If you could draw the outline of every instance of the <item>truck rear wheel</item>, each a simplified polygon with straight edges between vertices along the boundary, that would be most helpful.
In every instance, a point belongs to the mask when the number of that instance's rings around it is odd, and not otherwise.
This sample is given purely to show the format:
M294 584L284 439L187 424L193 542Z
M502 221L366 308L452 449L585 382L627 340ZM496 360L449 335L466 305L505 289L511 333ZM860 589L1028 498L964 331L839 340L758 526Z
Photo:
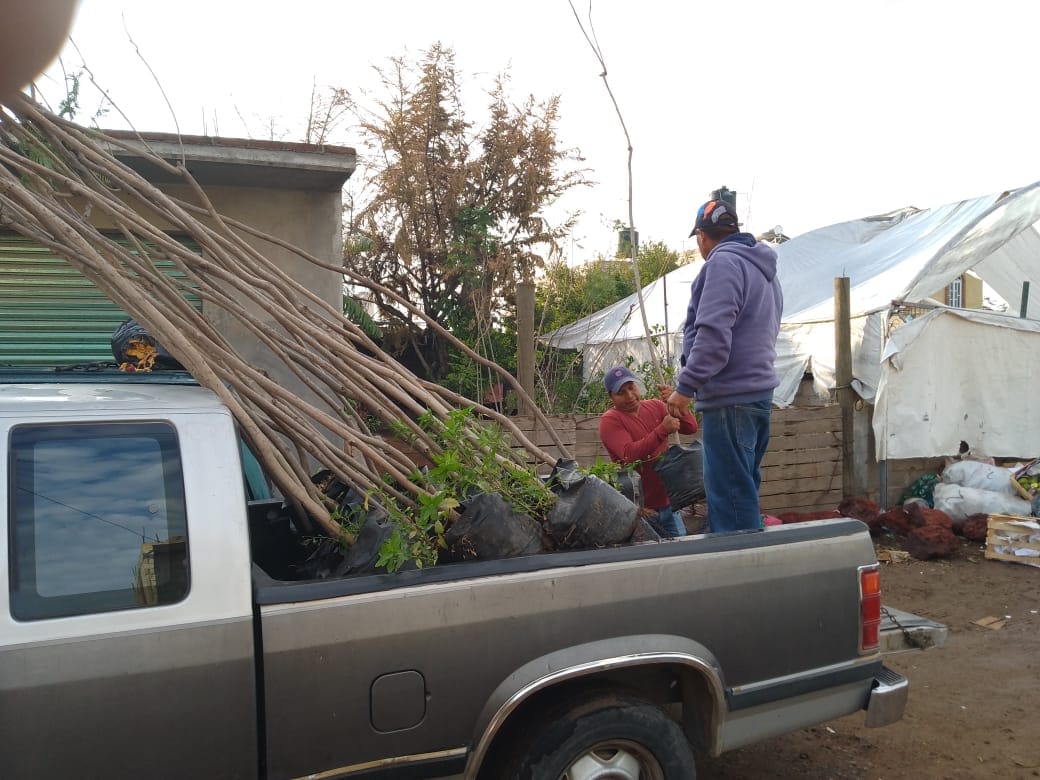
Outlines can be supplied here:
M678 724L656 705L641 699L624 695L607 695L554 712L551 718L544 721L525 739L526 747L518 751L510 777L520 780L694 780L695 770L692 749Z

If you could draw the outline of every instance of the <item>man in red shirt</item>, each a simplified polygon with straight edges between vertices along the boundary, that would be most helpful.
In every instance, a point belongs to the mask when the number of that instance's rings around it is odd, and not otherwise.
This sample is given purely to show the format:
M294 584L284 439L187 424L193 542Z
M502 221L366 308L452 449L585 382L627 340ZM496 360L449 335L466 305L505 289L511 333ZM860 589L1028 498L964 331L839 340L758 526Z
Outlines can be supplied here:
M660 399L642 399L643 383L626 367L615 367L606 372L603 381L613 406L602 415L599 424L599 435L612 460L625 465L634 465L641 478L644 506L641 513L668 536L686 535L684 523L678 513L671 508L664 483L654 469L653 463L668 448L671 433L693 434L699 429L690 408L686 408L681 417L671 415L664 400L672 394L672 386L658 385Z

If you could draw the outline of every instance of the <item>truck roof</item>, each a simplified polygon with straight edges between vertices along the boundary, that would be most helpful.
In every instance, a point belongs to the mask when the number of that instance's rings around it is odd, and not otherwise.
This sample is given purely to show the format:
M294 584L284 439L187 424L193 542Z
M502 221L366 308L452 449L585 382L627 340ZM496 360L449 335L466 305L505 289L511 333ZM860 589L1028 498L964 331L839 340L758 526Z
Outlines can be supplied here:
M187 372L123 372L116 369L74 370L43 368L0 368L0 414L24 414L30 409L37 411L69 409L71 405L81 409L130 411L139 412L155 408L165 411L200 412L226 409L215 393L200 386Z

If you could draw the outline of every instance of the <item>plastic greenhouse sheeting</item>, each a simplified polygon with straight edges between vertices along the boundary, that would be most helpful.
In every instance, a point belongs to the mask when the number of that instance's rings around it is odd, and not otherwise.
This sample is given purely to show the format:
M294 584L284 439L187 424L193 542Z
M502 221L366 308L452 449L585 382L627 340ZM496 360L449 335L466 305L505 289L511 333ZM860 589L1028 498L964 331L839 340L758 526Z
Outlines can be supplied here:
M1040 447L1040 418L1033 401L1040 376L1040 321L974 310L941 308L920 316L892 331L882 356L882 367L873 417L877 460L956 455L963 440L973 452L993 457L1012 458L1034 457Z
M774 396L776 406L790 406L805 372L812 372L818 393L834 389L834 278L850 277L854 390L863 398L873 402L881 377L881 356L885 320L892 301L922 301L971 269L1016 308L1020 300L1022 282L1027 280L1040 254L1040 235L1033 226L1040 218L1040 181L1026 187L923 210L908 208L825 227L796 237L776 247L785 303L775 365L781 380ZM585 378L594 379L607 367L631 357L639 363L649 361L649 350L635 294L583 319L540 337L542 343L583 351ZM651 331L662 341L657 355L677 366L690 283L704 265L700 262L680 268L644 287L644 300ZM1040 315L1040 282L1030 292L1028 312Z

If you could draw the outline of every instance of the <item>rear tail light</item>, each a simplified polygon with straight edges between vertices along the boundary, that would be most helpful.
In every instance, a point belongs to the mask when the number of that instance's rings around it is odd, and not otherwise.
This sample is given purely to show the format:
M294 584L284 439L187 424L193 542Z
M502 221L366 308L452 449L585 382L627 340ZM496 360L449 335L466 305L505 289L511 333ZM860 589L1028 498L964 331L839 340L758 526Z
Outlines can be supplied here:
M860 568L860 594L861 628L860 652L864 654L877 651L880 645L881 605L880 575L878 565Z

